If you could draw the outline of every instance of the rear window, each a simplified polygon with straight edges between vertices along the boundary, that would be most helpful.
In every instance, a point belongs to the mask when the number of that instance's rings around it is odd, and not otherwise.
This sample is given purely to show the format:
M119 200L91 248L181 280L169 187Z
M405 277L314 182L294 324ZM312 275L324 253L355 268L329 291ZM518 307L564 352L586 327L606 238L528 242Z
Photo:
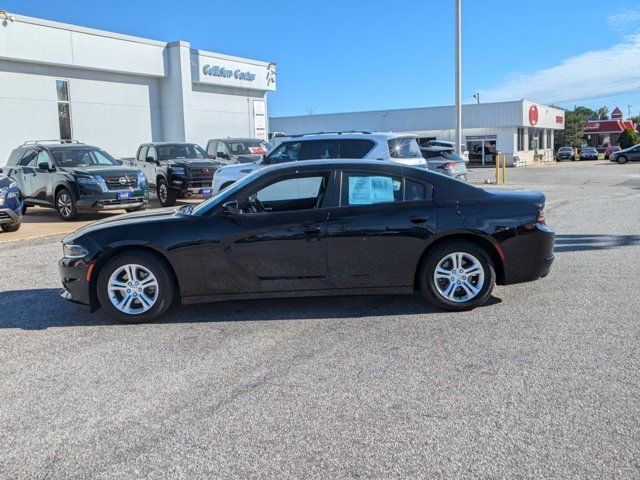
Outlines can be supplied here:
M416 139L412 137L403 137L401 138L396 138L388 140L389 152L391 158L422 158L422 155Z
M370 152L374 145L374 141L363 139L349 139L340 141L340 158L347 159L362 159Z
M437 151L433 150L423 149L422 154L423 158L427 159L440 157L445 159L445 160L462 162L465 160L453 150L449 150Z

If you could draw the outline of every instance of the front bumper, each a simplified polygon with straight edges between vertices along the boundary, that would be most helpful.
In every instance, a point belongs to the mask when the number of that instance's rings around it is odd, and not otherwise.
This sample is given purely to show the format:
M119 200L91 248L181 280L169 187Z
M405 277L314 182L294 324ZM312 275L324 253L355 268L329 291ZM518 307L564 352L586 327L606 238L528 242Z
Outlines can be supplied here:
M14 211L14 210L8 207L4 206L5 207L0 207L0 225L12 225L19 224L22 218L21 205L19 210Z
M500 245L505 257L503 261L505 285L533 281L547 276L555 258L553 253L555 240L555 232L545 224L537 223L519 227L510 238L503 241Z
M146 191L138 190L131 192L129 199L118 199L118 192L111 192L89 196L81 196L76 203L76 207L79 212L93 212L107 210L141 208L145 208L148 204L148 196Z
M63 289L61 292L61 296L66 299L73 302L90 305L90 295L89 282L87 278L87 273L90 266L82 259L75 259L61 258L58 263L59 276L62 282Z

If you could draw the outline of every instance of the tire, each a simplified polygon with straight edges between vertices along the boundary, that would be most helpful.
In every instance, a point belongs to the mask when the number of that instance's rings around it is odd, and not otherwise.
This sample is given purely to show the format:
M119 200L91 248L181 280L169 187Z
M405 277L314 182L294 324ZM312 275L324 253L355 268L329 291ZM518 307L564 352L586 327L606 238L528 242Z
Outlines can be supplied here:
M131 213L145 210L148 207L144 206L140 206L140 207L125 209L125 210L127 213Z
M465 241L454 241L439 246L425 258L420 268L419 279L420 288L425 298L433 305L448 311L464 311L471 310L486 303L494 287L496 278L494 265L485 250L473 243ZM465 269L469 270L472 262L478 266L473 269L477 274L472 273L467 279ZM451 273L455 266L459 267L460 263L453 265L454 258L462 259L462 268L455 268L458 273ZM441 277L436 280L436 267L446 271L446 277L440 273ZM472 290L467 287L480 287L477 292L470 297Z
M2 231L7 233L14 232L18 231L20 229L21 223L16 223L18 224L8 225L3 225L0 227L2 230Z
M98 299L108 316L118 321L126 323L143 323L152 321L164 313L172 303L174 295L174 284L172 274L163 261L153 254L141 251L119 254L109 260L100 271L96 286ZM135 293L135 282L143 282L148 279L150 283L148 287L141 285ZM110 283L118 282L118 285L110 290ZM133 270L133 278L128 275ZM144 294L145 301L142 300L141 294Z
M63 221L70 221L75 220L78 216L75 200L67 188L63 188L57 193L55 203L55 207Z
M162 207L170 207L176 204L177 193L174 189L170 188L164 178L160 178L157 183L157 197Z
M616 157L616 160L618 164L625 164L627 161L627 157L623 155L621 156Z

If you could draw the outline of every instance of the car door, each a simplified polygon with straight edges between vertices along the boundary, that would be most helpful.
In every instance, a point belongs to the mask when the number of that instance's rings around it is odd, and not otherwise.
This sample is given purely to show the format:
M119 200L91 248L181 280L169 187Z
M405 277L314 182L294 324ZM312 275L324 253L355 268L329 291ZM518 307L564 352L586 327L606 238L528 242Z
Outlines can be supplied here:
M327 230L327 251L329 280L333 288L407 287L413 284L416 267L425 248L435 233L437 212L433 200L433 187L422 178L403 175L401 169L395 168L386 170L374 169L343 170L339 176L339 205L331 209Z
M629 160L634 161L640 161L640 146L636 146L636 147L632 149L629 156Z
M329 207L326 192L330 191L332 170L322 170L273 177L236 199L241 210L238 215L221 214L224 218L214 218L214 225L205 242L210 248L204 265L210 294L237 294L291 291L322 290L328 288L326 248L326 230Z
M35 200L34 189L33 187L34 179L37 175L36 168L37 149L33 148L25 151L18 163L17 171L20 172L17 179L20 186L23 197L29 200Z
M157 165L158 157L157 151L154 145L148 145L144 153L143 172L147 178L150 185L155 188L156 186L156 169Z
M32 176L31 187L33 197L42 203L54 204L53 193L53 175L55 171L55 166L54 161L49 152L43 149L39 149L34 163L34 170L36 174Z

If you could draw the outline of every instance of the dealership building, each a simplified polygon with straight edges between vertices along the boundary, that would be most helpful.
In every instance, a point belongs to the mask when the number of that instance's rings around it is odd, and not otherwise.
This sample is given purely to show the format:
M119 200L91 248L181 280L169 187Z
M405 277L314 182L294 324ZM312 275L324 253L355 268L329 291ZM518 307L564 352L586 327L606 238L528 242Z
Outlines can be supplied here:
M564 129L564 110L523 100L505 102L463 105L463 141L469 151L470 161L480 164L493 163L498 152L507 156L507 165L524 165L553 157L554 131ZM287 135L321 132L360 130L371 131L389 131L416 134L422 143L432 140L455 141L455 109L452 105L435 107L386 110L270 118L270 127L272 132L281 132Z
M228 136L268 138L267 93L276 89L276 64L194 49L185 41L163 42L0 12L0 165L5 163L12 149L29 139L74 139L101 147L118 157L133 156L139 143L154 141L184 141L205 144L208 139Z

